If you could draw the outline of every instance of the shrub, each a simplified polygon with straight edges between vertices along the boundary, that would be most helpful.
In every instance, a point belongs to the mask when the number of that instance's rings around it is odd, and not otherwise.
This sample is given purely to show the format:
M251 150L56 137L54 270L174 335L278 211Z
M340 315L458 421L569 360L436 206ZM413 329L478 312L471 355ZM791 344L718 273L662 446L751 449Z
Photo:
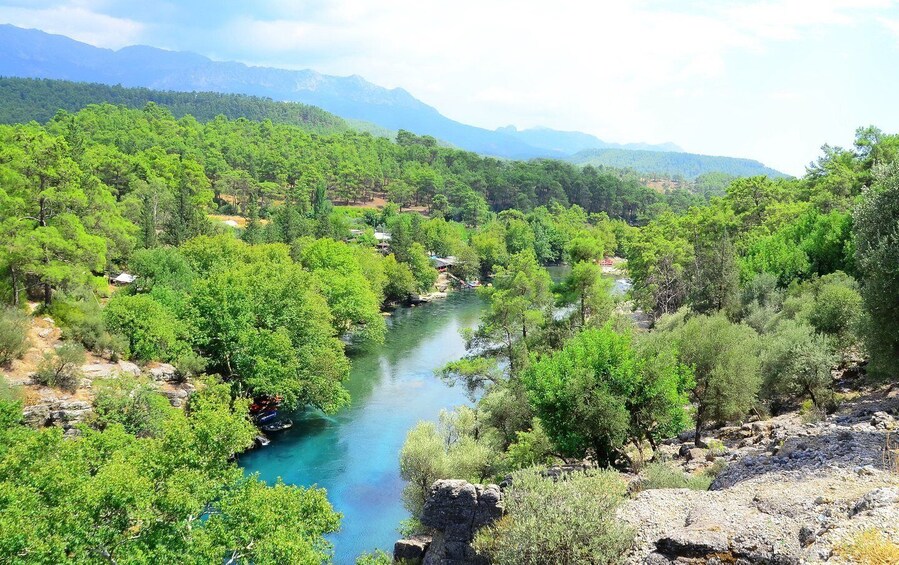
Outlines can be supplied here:
M66 342L58 347L53 351L45 353L34 378L36 382L43 385L68 390L76 390L81 374L80 367L85 361L86 357L84 349L81 345L73 342Z
M615 509L623 498L624 485L615 472L604 471L570 475L558 481L542 478L534 469L513 474L512 486L505 493L505 516L493 525L478 532L473 545L478 552L485 555L496 565L536 565L551 562L562 565L623 563L633 538L632 532L615 519Z
M0 312L0 365L7 363L22 356L28 347L28 343L27 334L29 326L29 320L28 316L17 310L9 308L3 308Z
M854 563L862 565L892 565L899 562L899 545L893 541L882 532L872 528L861 531L849 539L837 545L834 552Z
M715 477L708 474L694 475L688 474L667 463L655 462L647 465L641 474L642 479L639 483L639 490L661 489L668 488L683 488L702 491L707 490ZM715 473L720 472L719 468Z
M364 553L357 557L355 564L358 565L392 565L394 562L392 556L381 550L375 550L377 551Z
M165 307L148 295L117 295L108 304L103 312L103 318L109 330L117 334L127 336L129 353L136 359L149 361L154 360L168 360L180 354L187 346L183 340L184 328L180 321Z
M148 437L160 435L173 410L167 398L155 390L148 384L133 377L120 376L112 379L95 381L93 385L95 392L93 425L99 429L104 429L111 424L117 423L122 425L127 432L139 437Z

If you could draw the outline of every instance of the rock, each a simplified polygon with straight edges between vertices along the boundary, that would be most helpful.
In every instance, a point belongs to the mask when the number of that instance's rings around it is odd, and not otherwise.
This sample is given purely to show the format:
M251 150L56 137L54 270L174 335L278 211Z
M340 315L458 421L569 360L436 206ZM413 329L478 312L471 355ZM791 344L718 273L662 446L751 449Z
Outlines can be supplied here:
M46 426L50 424L50 406L46 404L36 404L38 405L26 406L23 411L23 423L29 426L37 428Z
M82 374L87 378L91 379L102 378L109 378L117 375L120 373L120 369L117 364L97 363L90 363L82 366L81 369Z
M139 376L142 372L139 366L134 363L126 361L120 360L117 364L120 371L124 374L129 374L133 376Z
M806 547L812 544L817 539L817 535L814 529L806 525L801 527L799 533L799 542L802 547Z
M179 380L178 373L174 366L165 363L161 363L156 366L149 369L149 372L153 379L157 381L174 382Z
M424 565L479 565L487 563L486 559L475 552L470 544L478 530L501 517L503 512L501 491L497 485L475 485L462 480L441 480L434 483L421 514L420 522L434 531L431 543L423 561Z
M687 451L686 455L687 461L706 461L707 450L700 448L692 448Z
M883 411L877 411L871 417L870 424L876 428L881 429L892 429L896 426L895 419L889 414Z
M393 556L394 562L400 562L401 560L406 563L417 564L421 563L425 556L427 550L431 543L431 536L416 535L410 538L399 540L395 543Z
M879 488L869 492L856 501L850 513L851 517L863 512L897 503L899 500L899 489L895 488Z
M49 328L44 328L46 329L42 329L37 332L39 337L42 338L46 338L50 336L52 334L53 330Z

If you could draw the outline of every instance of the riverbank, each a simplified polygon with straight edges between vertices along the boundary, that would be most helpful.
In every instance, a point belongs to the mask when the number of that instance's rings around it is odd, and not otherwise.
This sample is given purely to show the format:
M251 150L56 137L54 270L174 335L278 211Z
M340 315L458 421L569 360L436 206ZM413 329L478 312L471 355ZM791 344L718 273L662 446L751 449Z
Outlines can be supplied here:
M459 331L476 325L484 306L476 292L452 292L444 299L412 308L399 307L387 319L388 329L384 345L373 348L351 348L352 371L345 385L351 396L351 404L332 417L311 409L288 415L294 422L293 429L275 435L271 445L242 455L238 460L247 473L258 472L263 480L272 483L280 477L289 484L324 487L334 508L344 515L340 532L329 537L335 548L335 564L352 564L360 553L376 549L392 550L400 522L409 517L402 504L403 482L399 474L398 454L408 431L420 420L436 421L442 409L470 403L463 387L452 388L435 376L434 370L465 355L465 343Z

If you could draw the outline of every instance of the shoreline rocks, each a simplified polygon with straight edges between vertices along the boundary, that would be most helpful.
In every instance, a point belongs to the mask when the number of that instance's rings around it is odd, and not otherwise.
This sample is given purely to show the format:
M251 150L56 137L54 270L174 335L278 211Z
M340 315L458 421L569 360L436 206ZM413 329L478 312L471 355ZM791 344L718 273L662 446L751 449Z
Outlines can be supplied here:
M394 548L394 561L405 560L426 565L487 565L487 560L475 552L471 545L477 531L499 519L503 515L502 493L498 485L470 484L466 480L437 480L431 488L420 519L423 525L432 531L432 537L420 536L398 541Z

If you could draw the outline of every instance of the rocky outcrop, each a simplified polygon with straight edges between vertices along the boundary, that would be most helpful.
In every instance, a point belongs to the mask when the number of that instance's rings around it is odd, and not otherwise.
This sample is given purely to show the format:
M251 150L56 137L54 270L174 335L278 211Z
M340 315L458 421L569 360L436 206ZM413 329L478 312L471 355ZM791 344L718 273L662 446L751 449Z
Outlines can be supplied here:
M423 557L421 562L425 565L482 565L487 563L486 559L476 553L470 544L478 530L500 518L503 512L501 489L496 485L475 485L462 480L438 480L432 487L428 498L424 506L420 521L433 532L429 544L425 544L422 538L398 541L394 548L394 560L406 559L416 563L413 553L422 548Z
M423 560L432 540L431 536L421 535L416 535L409 538L397 541L394 546L394 561L398 563L421 563Z
M25 407L23 411L23 422L35 428L57 425L67 430L72 428L77 424L83 422L92 411L91 403L83 400L68 398L53 398L46 401Z
M888 435L899 410L899 391L878 391L847 404L822 422L805 423L796 413L723 430L716 440L728 445L718 450L727 464L707 492L678 489L641 490L619 508L619 517L634 528L637 543L628 563L757 563L778 564L840 562L834 548L860 530L892 531L899 520L899 492L895 450ZM691 441L679 461L685 470L701 468L709 463L694 453ZM670 442L665 448L670 456L677 458L682 446Z

